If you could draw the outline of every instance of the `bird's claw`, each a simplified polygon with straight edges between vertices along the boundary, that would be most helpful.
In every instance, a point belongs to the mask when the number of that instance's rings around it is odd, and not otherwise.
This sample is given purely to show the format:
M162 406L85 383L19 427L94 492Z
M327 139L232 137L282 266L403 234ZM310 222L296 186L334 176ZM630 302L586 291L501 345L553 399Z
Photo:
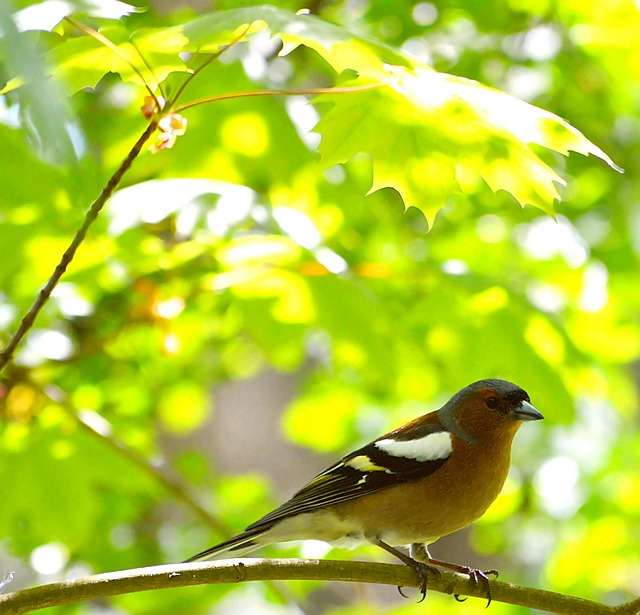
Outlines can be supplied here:
M460 571L465 574L467 574L472 582L474 590L482 583L484 587L487 600L487 604L485 608L488 608L492 600L492 592L489 580L489 575L493 576L497 578L499 574L497 570L493 569L485 571L463 566ZM460 599L460 595L454 595L455 599L460 602L467 599Z
M410 598L402 591L403 586L397 586L397 590L400 595L404 598L406 599Z
M441 572L436 568L415 560L414 559L412 564L408 564L415 570L418 582L418 587L421 597L418 603L424 602L426 596L428 576L428 572L432 573L438 580L441 576ZM398 586L397 588L400 595L405 598L409 598L402 590L402 586Z

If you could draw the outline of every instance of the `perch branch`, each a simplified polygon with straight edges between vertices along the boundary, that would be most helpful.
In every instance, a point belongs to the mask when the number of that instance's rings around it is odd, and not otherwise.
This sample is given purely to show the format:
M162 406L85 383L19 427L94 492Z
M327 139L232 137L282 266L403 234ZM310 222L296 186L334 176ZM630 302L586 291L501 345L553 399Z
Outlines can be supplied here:
M81 578L73 581L49 584L0 596L0 612L7 615L16 615L41 609L141 591L196 585L273 580L307 580L375 583L416 588L418 582L412 569L402 565L347 561L280 559L241 559L211 562L167 565L126 570ZM640 598L617 606L612 606L572 596L492 580L492 600L564 615L637 615L640 611ZM471 596L486 600L485 590L481 587L474 587L468 576L443 571L439 577L428 574L428 591Z

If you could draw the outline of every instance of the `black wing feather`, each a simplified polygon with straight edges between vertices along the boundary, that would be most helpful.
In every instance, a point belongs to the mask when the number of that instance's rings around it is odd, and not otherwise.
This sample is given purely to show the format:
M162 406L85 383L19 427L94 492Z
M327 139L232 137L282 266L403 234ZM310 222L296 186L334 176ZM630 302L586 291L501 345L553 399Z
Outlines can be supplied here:
M385 436L351 453L317 476L300 490L289 500L248 527L245 531L264 529L287 517L312 512L326 506L350 500L400 484L413 481L427 476L437 471L447 462L448 458L424 461L420 461L410 458L390 455L375 445ZM347 463L359 457L368 463L381 469L367 471ZM427 429L422 429L422 436L447 430L438 425L429 425Z

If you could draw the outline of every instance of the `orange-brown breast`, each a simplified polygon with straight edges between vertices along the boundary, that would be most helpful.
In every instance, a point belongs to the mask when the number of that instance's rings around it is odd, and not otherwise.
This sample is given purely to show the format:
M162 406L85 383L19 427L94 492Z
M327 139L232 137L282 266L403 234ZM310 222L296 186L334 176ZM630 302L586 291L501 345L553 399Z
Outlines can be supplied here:
M353 500L335 505L332 509L340 517L355 520L365 528L365 535L375 536L401 544L417 542L431 543L443 536L465 527L482 515L499 494L509 471L512 442L519 425L516 421L492 433L491 437L483 438L476 444L469 444L453 435L453 450L450 458L445 465L427 477L412 483L406 483Z

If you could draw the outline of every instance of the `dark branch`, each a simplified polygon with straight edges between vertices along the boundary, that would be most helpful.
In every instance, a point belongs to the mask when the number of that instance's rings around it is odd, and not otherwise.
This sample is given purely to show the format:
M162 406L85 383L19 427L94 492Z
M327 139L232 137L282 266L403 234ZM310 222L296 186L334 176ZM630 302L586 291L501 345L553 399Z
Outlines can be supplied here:
M40 291L32 306L23 318L16 332L0 355L0 373L11 359L19 343L32 326L38 314L50 297L52 292L73 259L78 248L84 240L89 229L131 165L140 152L143 146L156 129L156 123L151 122L117 170L112 176L98 197L87 211L83 224L77 232L53 273L45 285Z

